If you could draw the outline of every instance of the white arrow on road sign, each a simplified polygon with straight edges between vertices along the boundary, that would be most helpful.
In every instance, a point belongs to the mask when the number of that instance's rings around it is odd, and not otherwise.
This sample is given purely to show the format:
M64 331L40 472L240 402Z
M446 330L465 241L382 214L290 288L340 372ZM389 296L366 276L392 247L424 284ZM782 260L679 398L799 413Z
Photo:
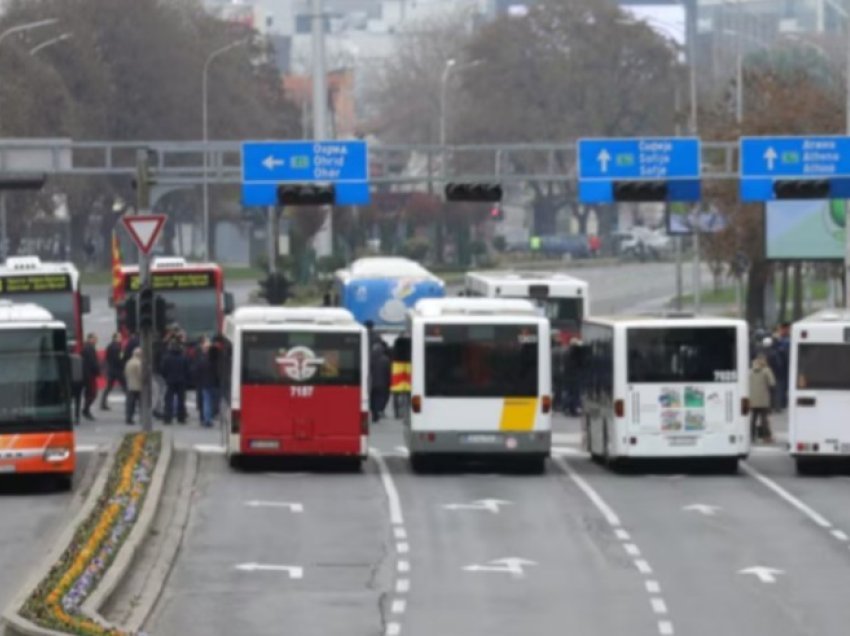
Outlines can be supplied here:
M685 506L682 509L686 511L698 512L706 516L714 516L721 508L717 506L696 503L691 505Z
M122 221L130 236L140 251L144 254L149 254L160 234L167 217L161 214L147 215L123 215Z
M765 151L764 158L767 163L768 170L773 171L775 167L775 163L778 155L775 149L771 146Z
M272 171L276 168L281 167L285 164L285 160L275 158L273 155L270 155L264 159L262 163L263 166L270 171Z
M609 163L612 157L611 156L607 149L603 148L598 154L597 159L600 164L600 169L602 173L607 173Z
M303 504L295 502L282 502L270 501L253 500L244 502L247 507L258 508L264 507L271 508L286 508L295 513L303 513L304 509Z
M272 565L253 563L243 563L235 566L235 569L245 572L283 572L288 574L290 579L299 579L303 578L303 568L298 566L282 565Z
M491 561L486 564L480 565L475 564L464 567L463 570L469 572L505 573L517 577L524 577L523 567L534 566L538 563L527 559L515 557L508 557Z
M739 571L740 574L751 574L757 577L762 583L771 584L776 582L776 576L779 575L784 574L784 571L777 569L764 566L754 566Z
M488 511L494 514L498 514L500 511L500 506L512 505L512 502L498 499L482 499L466 504L457 503L449 504L444 504L443 508L447 510L481 510Z

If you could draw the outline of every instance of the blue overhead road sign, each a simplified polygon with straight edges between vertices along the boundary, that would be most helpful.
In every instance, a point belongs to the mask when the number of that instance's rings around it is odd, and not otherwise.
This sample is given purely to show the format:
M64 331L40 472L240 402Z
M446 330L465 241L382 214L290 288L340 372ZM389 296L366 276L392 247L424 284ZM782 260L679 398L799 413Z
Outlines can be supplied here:
M337 187L337 205L360 205L369 203L368 164L367 142L359 141L335 141L275 141L245 142L242 149L243 193L243 206L270 206L277 203L277 186L284 183L334 183Z
M689 201L698 200L700 196L701 156L701 146L699 138L676 138L584 139L578 142L579 199L585 203L599 203L614 201L614 183L636 181L668 182L668 201Z
M846 196L847 180L850 176L850 136L823 136L801 137L746 137L740 139L740 195L743 201L763 201L776 199L774 182L784 180L828 180L832 197Z

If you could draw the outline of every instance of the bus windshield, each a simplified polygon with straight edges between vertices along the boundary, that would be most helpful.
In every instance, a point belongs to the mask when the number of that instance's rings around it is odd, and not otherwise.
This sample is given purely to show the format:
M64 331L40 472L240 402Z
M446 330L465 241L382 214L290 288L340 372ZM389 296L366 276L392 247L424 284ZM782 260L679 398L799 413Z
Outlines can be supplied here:
M798 388L806 390L850 390L850 344L813 344L800 344L798 351Z
M64 323L69 340L74 340L76 336L76 321L73 292L53 292L10 294L3 295L14 302L23 302L35 304L49 311L55 319Z
M205 288L207 289L181 290L163 290L156 292L165 298L166 302L173 304L173 313L175 320L186 333L190 340L198 339L202 335L211 336L218 332L218 297L215 288Z
M647 328L629 328L627 337L628 367L628 383L701 382L737 382L737 334L735 327L677 327Z
M534 301L543 308L545 317L549 319L555 327L571 327L576 329L580 326L584 313L584 302L583 298L547 298Z
M425 326L425 395L433 397L536 397L538 393L538 328L533 325L501 325L485 324L463 325L432 325Z
M325 386L360 386L362 378L361 362L361 337L359 333L350 332L247 332L242 334L242 385L302 385Z
M3 389L0 393L0 433L67 429L71 426L70 409L70 373L66 347L66 335L60 331L40 329L16 330L0 330L0 385Z

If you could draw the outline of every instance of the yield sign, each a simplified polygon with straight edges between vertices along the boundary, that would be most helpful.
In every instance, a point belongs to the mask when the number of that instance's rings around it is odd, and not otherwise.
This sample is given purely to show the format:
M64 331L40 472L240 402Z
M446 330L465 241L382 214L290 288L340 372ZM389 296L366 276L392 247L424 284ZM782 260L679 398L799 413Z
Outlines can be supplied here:
M126 215L122 217L124 225L139 250L144 254L149 254L153 246L156 242L160 234L162 228L166 220L166 215L155 214L153 215Z

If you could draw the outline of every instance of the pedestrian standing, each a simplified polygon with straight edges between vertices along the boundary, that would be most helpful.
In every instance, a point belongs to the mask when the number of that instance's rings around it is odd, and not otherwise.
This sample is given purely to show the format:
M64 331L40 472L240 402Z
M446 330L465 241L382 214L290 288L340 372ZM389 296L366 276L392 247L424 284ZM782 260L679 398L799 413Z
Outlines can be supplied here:
M78 353L74 352L70 354L71 380L71 384L73 404L73 422L77 426L80 422L82 399L85 386L84 382L83 365L82 356Z
M772 432L770 427L769 416L771 405L771 392L776 383L774 375L769 366L765 353L759 353L754 361L750 375L750 393L749 397L751 414L751 433L753 441L762 439L768 443L772 442Z
M218 388L217 375L211 354L211 345L208 340L203 343L201 350L196 353L194 369L194 377L200 398L199 402L202 426L208 428L212 427L216 409L215 406L218 400Z
M390 389L392 395L394 416L397 420L405 413L411 390L411 342L409 334L403 333L396 338L392 348L391 384Z
M134 352L140 345L139 335L133 331L130 335L124 347L122 354L122 369L126 367L127 362L131 359Z
M91 407L95 403L97 396L97 381L100 375L100 366L97 354L96 348L98 340L96 334L90 333L87 337L86 342L82 351L82 359L84 391L84 399L82 413L83 417L91 421L95 419L91 412Z
M103 391L101 395L100 405L100 409L104 411L110 410L108 406L108 397L115 383L119 384L126 395L127 390L124 377L124 366L122 363L122 351L120 334L115 333L105 351L106 373L106 383Z
M134 424L135 411L140 401L142 386L142 354L141 349L137 347L133 352L130 359L125 366L124 373L126 388L125 420L127 425Z
M179 341L174 341L169 344L168 349L163 358L161 372L166 385L164 411L164 423L169 425L176 413L178 423L185 424L187 419L186 406L186 390L191 378L189 362L185 352Z
M382 342L375 342L371 349L369 369L370 373L370 409L373 422L378 422L381 418L389 398L389 393L391 377L390 360L386 347Z
M152 411L153 416L159 419L164 419L166 384L162 374L162 365L165 353L173 338L173 331L169 329L164 333L162 337L154 340L152 351L153 355L152 374Z

